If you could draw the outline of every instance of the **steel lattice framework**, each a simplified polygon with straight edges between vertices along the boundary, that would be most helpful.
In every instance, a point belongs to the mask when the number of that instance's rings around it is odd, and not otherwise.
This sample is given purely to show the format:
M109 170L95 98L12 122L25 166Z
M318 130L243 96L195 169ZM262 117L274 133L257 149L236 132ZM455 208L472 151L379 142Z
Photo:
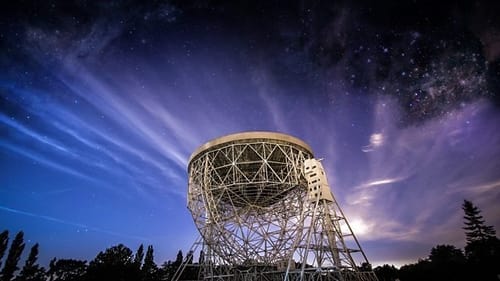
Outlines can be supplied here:
M191 157L188 170L189 176L188 207L202 238L204 256L200 278L214 280L377 280L372 271L360 272L352 255L359 252L362 256L361 262L368 262L346 219L325 182L328 192L311 180L318 173L324 173L321 164L314 159L311 148L304 142L288 135L269 132L246 132L218 138L200 147ZM306 179L305 166L306 162L318 171ZM322 193L313 193L313 187Z

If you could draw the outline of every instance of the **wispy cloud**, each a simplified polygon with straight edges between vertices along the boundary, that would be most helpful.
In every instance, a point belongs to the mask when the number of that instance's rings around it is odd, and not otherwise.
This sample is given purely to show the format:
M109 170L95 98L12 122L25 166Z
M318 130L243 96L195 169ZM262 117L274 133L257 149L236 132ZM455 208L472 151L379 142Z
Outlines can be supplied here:
M462 108L440 118L433 119L417 127L398 128L388 123L384 129L383 124L376 125L384 130L387 137L384 146L369 154L369 169L366 180L352 189L352 193L347 195L347 212L368 222L367 226L373 226L371 235L367 235L367 239L389 239L411 241L462 241L460 205L463 199L471 197L481 203L483 197L494 192L500 187L494 162L491 158L500 156L500 149L493 144L500 142L500 135L492 133L494 120L500 120L500 116L492 114L487 103L479 102ZM471 128L467 125L473 121L477 125ZM484 206L495 206L489 203ZM485 182L489 177L493 180Z
M0 206L0 210L16 214L32 217L37 219L41 219L47 221L66 225L71 226L82 229L84 231L92 231L114 236L124 238L147 242L151 242L151 240L147 238L139 236L125 234L107 230L100 228L95 227L84 224L59 219L55 217L44 215L34 213L20 210L11 208L4 206Z
M271 80L271 76L264 67L258 67L252 74L252 81L256 88L258 93L258 95L266 109L265 112L270 115L272 121L274 126L274 130L279 131L285 132L289 131L288 125L286 121L283 116L282 109L283 105L283 101L278 101L276 97L280 93L276 93L279 88L273 85Z
M179 151L177 146L172 145L166 141L164 137L160 134L158 129L155 125L157 122L145 118L144 113L137 105L131 105L135 101L131 99L136 93L129 93L126 100L114 90L82 67L74 74L79 76L77 81L73 76L70 81L63 78L67 86L72 89L74 93L78 95L97 108L107 117L117 124L126 129L137 138L141 139L158 151L161 155L177 164L179 168L184 169L187 163L187 156L185 152ZM94 93L89 97L88 92Z
M23 95L25 102L24 108L33 119L25 125L0 113L0 123L6 124L11 131L24 136L24 142L10 143L8 139L3 145L9 147L11 151L32 159L43 165L111 187L114 183L102 184L108 181L107 175L112 175L116 178L130 178L131 185L135 185L135 190L144 195L155 193L162 190L172 194L186 196L174 186L185 183L181 171L185 169L187 153L182 155L176 154L174 159L164 153L158 152L157 146L147 142L142 144L143 134L137 133L137 129L128 127L132 134L132 138L123 135L121 130L110 130L104 126L121 126L126 123L117 123L120 118L103 120L100 116L90 117L52 100L47 98L41 104L39 96L49 96L49 94L41 91L35 96L30 95L27 90L20 92L16 89L10 89L16 94ZM79 96L74 96L74 108L91 111L96 109L88 108L88 104L77 104L78 99L82 102ZM150 127L146 130L150 133L157 129L155 121L147 124L145 120L140 125ZM71 167L75 162L89 169L75 169ZM177 183L166 189L159 188L169 182ZM163 143L163 149L170 147L178 149L179 145L170 145ZM155 133L155 143L161 142L159 135ZM33 144L42 148L33 152ZM168 163L169 158L177 166ZM96 170L100 174L105 177L96 176ZM36 132L40 127L44 133ZM110 112L101 112L107 116Z
M378 186L385 185L401 181L402 180L404 180L404 178L387 178L385 179L379 179L371 181L370 181L359 186L356 188L361 188Z
M123 72L118 82L100 68L96 70L94 65L99 61L99 57L113 39L120 35L125 27L117 16L92 22L87 29L72 33L63 32L57 33L42 28L26 26L26 40L32 44L26 44L26 51L42 65L50 65L50 71L59 86L54 90L57 94L42 91L38 95L45 98L43 107L37 101L30 104L36 97L25 91L27 101L24 107L48 122L37 124L50 129L51 138L44 141L60 150L68 150L74 153L74 159L105 174L114 174L116 178L129 178L129 183L136 183L136 190L144 194L163 190L177 195L181 193L176 187L185 183L181 173L186 169L189 152L185 145L195 143L188 132L163 110L159 121L154 106L151 111L142 104L151 105L149 93L134 92L130 86L134 82L123 78ZM172 141L172 131L178 131L179 141ZM168 135L162 134L165 130L165 126L161 126L160 121L166 121ZM45 140L39 136L30 134L39 142ZM65 97L61 100L53 99L57 95ZM144 98L132 98L143 94ZM161 186L170 186L165 189L157 188ZM14 92L21 91L16 88Z
M0 146L1 146L11 151L26 157L35 161L35 163L43 165L52 168L61 172L81 178L91 182L100 183L99 181L84 174L76 170L60 164L44 157L35 152L31 150L27 149L4 142L0 142Z
M478 183L474 185L468 186L457 187L450 190L449 189L449 193L461 193L465 192L470 193L475 193L480 194L490 192L495 190L500 190L500 180L495 181L483 183Z
M48 146L61 152L67 153L72 156L76 156L65 147L63 145L47 136L43 136L40 134L15 121L0 113L0 121L6 125L7 125L21 133L22 133L36 140L37 142L42 143Z

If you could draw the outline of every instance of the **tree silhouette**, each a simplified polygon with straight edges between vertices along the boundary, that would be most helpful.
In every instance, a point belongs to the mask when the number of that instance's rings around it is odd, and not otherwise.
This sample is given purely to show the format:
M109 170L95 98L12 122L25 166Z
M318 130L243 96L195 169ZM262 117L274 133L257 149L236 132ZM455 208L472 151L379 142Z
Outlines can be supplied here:
M45 273L45 269L37 264L38 255L39 251L38 249L39 245L37 242L31 249L28 258L26 259L25 264L18 276L13 280L20 281L44 281L46 278Z
M137 250L135 255L134 258L134 265L139 269L141 268L144 257L144 248L142 243Z
M376 275L379 281L394 281L398 278L399 274L399 273L398 269L393 266L395 265L390 265L386 264L377 267L373 270Z
M399 271L399 274L401 281L412 281L431 280L431 276L430 272L431 264L428 260L424 259L420 259L417 263L402 266Z
M194 255L193 251L189 251L187 254L186 259L187 264L192 264L193 262L193 255Z
M158 273L159 275L159 279L162 280L170 280L175 271L172 261L168 260L163 263L159 269Z
M467 243L465 247L465 252L470 271L475 271L474 277L483 280L495 280L500 273L500 267L497 266L500 264L500 240L495 236L496 232L492 226L487 226L481 214L481 211L469 201L465 200L462 207L465 213L464 217L465 231Z
M430 268L429 274L432 280L464 280L465 267L466 263L465 257L462 251L454 246L450 245L439 245L432 248L429 257L430 264Z
M59 259L59 261L55 258L50 261L49 269L47 273L49 281L83 281L87 270L87 262L85 261L70 259Z
M132 251L121 243L119 245L109 248L104 251L99 253L94 260L91 261L88 268L87 277L90 280L105 280L136 281L140 279L140 276L134 265Z
M464 218L464 222L465 226L464 228L466 236L467 243L471 243L475 241L482 241L490 239L495 237L496 233L493 226L486 226L480 210L471 202L465 199L462 207L465 213Z
M429 260L433 263L442 265L443 264L454 263L463 265L465 262L465 256L461 250L452 245L438 245L432 248L429 256Z
M4 230L0 235L0 267L1 269L2 262L1 262L7 248L9 238L8 237L8 230Z
M372 266L371 264L367 262L363 262L358 268L360 271L364 272L368 271L372 271Z
M21 231L18 232L10 246L9 252L2 271L1 272L1 281L10 281L13 277L15 271L19 269L17 266L18 263L25 246L23 238L25 234Z
M177 267L181 265L183 261L183 255L182 250L179 250L175 260L174 265L175 266Z
M152 281L157 279L158 273L158 268L154 261L153 245L149 245L147 249L146 254L144 259L144 263L141 272L142 270L142 280L147 281Z

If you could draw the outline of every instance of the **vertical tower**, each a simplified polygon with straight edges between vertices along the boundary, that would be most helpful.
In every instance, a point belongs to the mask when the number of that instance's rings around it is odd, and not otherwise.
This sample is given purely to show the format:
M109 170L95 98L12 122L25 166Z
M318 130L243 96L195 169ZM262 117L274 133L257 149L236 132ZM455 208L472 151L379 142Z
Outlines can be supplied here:
M200 279L208 280L377 280L372 271L365 272L359 271L358 264L368 262L344 215L330 190L324 169L319 161L313 158L312 150L306 143L292 136L270 132L246 132L226 136L210 141L196 150L190 158L188 171L189 175L188 206L201 236L204 256Z
M295 252L290 258L284 280L378 280L372 270L363 271L358 267L357 262L369 264L367 259L345 216L332 193L322 164L318 159L305 159L304 168L304 175L307 181L307 198L299 224L301 228L301 235L297 236L294 246ZM298 258L299 269L293 269L294 258Z

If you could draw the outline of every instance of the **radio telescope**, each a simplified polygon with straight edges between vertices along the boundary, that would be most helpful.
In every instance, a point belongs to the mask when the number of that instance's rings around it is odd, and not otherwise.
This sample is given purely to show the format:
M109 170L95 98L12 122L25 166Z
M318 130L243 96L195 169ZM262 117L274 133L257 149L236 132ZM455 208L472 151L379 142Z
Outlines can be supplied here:
M355 280L377 281L374 271L361 271L358 266L368 262L348 222L330 190L322 164L314 156L311 148L299 139L285 134L270 132L245 132L220 137L201 146L193 153L189 161L188 207L201 236L203 255L199 279L210 280ZM174 279L181 275L177 273Z

